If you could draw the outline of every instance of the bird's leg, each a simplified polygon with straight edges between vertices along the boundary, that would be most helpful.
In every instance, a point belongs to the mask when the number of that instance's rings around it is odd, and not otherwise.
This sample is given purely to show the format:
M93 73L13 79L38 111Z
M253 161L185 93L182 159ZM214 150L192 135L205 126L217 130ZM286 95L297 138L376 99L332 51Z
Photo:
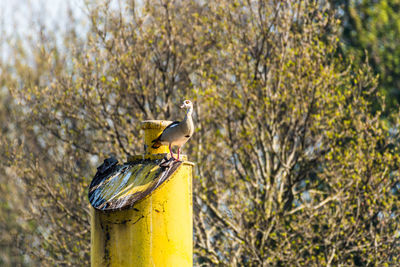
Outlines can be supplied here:
M176 161L179 161L180 149L180 148L179 146L177 153L178 156L177 157Z
M171 157L173 159L175 159L172 152L171 144L169 144L169 148Z

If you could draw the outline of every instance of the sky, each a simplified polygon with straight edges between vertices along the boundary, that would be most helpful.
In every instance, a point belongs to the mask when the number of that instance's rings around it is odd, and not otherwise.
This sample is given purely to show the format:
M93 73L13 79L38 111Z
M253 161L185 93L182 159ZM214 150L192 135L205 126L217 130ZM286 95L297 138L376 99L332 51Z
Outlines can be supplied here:
M39 22L50 28L55 28L61 31L67 20L67 11L69 6L78 20L81 21L84 29L85 7L84 0L0 0L0 44L1 54L3 61L8 55L8 50L7 45L12 44L16 36L27 37L35 37L36 32L32 25L32 18L35 18L34 22Z
M76 29L83 35L88 30L87 9L87 3L101 2L105 0L0 0L0 60L8 60L8 50L7 46L12 45L17 36L24 38L27 37L36 38L38 30L34 28L39 24L43 24L49 29L60 33L61 37L63 30L68 29L67 18L67 12L70 8L81 28ZM110 8L117 8L124 1L118 0L106 0L110 2ZM32 26L32 18L34 18L34 23ZM143 1L135 1L140 4Z
M0 14L1 24L5 26L5 28L8 33L14 31L14 32L23 33L29 32L30 28L29 22L29 18L34 17L43 22L47 25L51 25L66 19L66 11L69 5L77 16L82 18L84 13L84 0L8 0L0 0Z

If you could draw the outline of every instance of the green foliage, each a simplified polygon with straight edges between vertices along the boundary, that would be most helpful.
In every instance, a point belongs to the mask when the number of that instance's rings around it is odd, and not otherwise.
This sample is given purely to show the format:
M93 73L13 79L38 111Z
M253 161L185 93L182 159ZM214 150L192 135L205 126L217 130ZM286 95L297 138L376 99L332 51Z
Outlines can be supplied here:
M331 2L340 9L339 16L342 21L342 34L341 34L343 54L347 57L353 58L354 64L360 64L367 60L371 66L374 73L379 75L379 79L380 83L379 88L381 92L387 96L387 102L391 108L396 108L400 102L400 49L398 45L400 42L400 2L396 0L372 1L367 0L359 1L346 1L338 0Z
M2 123L0 127L0 151L1 155L0 172L0 229L1 233L0 240L0 266L26 266L27 264L20 249L21 244L32 241L26 236L21 235L22 232L31 230L30 225L20 220L21 212L25 203L20 200L23 196L23 189L16 176L10 167L10 163L12 159L11 145L5 137L5 135L13 136L13 129L14 125L10 122L16 114L13 110L15 107L9 94L4 90L0 90L0 120L7 123Z
M43 266L66 265L89 265L89 209L85 191L97 165L112 152L123 162L128 154L141 154L142 134L139 130L139 122L144 119L175 119L182 116L177 106L186 97L195 101L196 132L188 145L189 158L196 162L194 190L195 263L199 266L336 266L340 265L379 266L399 264L398 215L399 201L398 184L399 176L398 131L382 124L379 110L372 115L372 101L379 102L383 99L374 92L378 82L367 65L351 66L337 56L339 22L330 8L322 2L308 1L224 1L145 1L141 4L130 1L115 9L109 2L88 5L88 18L91 23L87 35L79 36L72 21L60 48L50 29L42 29L43 38L13 47L13 61L1 63L8 70L1 74L4 86L20 104L12 133L2 134L1 162L8 162L8 170L23 182L22 197L27 204L20 208L21 224L31 222L32 228L20 230L25 238L38 242L38 247L24 242L20 250L29 255L31 262ZM399 126L398 114L393 114L394 125Z

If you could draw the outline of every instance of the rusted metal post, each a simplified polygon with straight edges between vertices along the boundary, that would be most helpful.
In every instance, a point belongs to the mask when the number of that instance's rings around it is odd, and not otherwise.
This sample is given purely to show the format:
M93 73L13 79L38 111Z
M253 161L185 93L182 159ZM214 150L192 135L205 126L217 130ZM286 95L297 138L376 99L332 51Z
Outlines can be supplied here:
M131 266L140 267L154 266L179 267L192 266L192 238L193 234L192 219L192 162L177 163L163 159L169 151L168 146L162 146L157 149L151 149L151 140L157 137L169 123L164 121L145 121L141 124L145 132L145 155L134 156L125 165L112 167L110 174L96 175L89 190L89 198L92 205L91 234L91 267L116 266L127 267Z

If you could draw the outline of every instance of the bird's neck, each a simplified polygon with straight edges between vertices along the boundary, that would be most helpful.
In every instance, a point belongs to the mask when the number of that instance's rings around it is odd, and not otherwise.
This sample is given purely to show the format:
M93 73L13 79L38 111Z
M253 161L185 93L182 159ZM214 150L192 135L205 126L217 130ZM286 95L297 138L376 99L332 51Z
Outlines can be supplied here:
M190 118L191 118L193 110L193 107L189 107L186 114L185 119Z
M193 108L191 106L187 111L186 115L183 122L183 127L186 134L189 135L189 136L193 134L193 130L194 130L193 126L192 115Z

